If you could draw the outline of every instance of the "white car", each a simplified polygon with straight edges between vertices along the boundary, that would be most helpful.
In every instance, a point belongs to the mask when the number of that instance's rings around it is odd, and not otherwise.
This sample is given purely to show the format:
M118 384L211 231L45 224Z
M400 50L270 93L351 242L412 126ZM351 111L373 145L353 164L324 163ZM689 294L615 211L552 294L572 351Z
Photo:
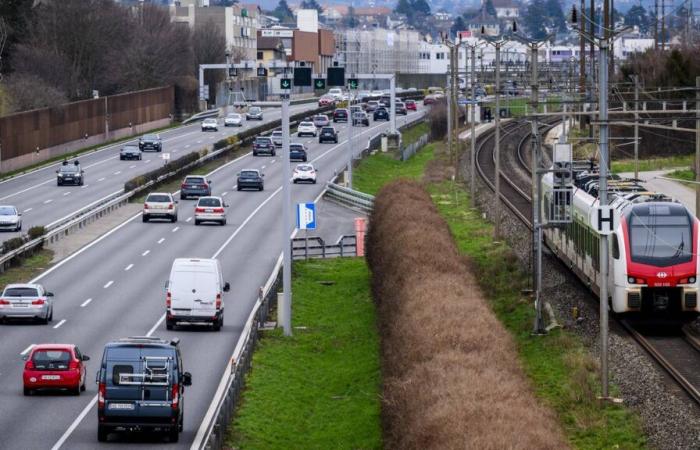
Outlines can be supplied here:
M327 95L331 96L337 101L342 101L344 100L344 96L341 88L332 88L328 91Z
M5 205L7 206L0 206L0 230L20 231L22 227L21 213L13 206Z
M372 97L380 97L385 94L381 91L375 90L376 91L372 91L371 94Z
M225 127L232 126L242 126L243 124L243 118L241 114L235 113L230 113L225 117L224 122Z
M145 200L142 216L142 222L148 222L152 219L158 218L163 219L167 219L173 222L177 222L178 216L178 203L170 193L150 193Z
M218 131L218 123L217 119L213 118L208 118L204 119L201 125L201 129L203 132L209 130Z
M305 163L303 164L298 164L295 168L293 172L293 183L304 182L310 182L316 185L316 170L312 164Z
M300 137L307 135L314 136L312 137L317 137L317 130L313 122L309 122L305 121L306 122L302 122L298 125L297 132L297 136Z
M194 221L196 226L204 222L219 222L222 226L226 224L226 215L225 208L229 206L224 203L221 197L207 196L209 197L200 197L195 207Z

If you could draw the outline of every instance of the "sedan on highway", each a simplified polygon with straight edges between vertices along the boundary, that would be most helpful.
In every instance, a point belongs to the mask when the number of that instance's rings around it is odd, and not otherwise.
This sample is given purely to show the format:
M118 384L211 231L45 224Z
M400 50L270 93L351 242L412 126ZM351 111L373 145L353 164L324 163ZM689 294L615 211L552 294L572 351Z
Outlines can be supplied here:
M216 118L207 118L202 121L201 128L202 132L209 131L218 131L218 122Z
M235 126L239 127L243 125L243 118L241 114L235 113L230 113L225 117L224 122L225 127L231 126Z
M195 226L205 222L219 222L222 226L226 224L226 215L225 208L229 206L224 203L221 197L207 196L209 197L201 197L196 204L194 218Z
M327 127L323 127L319 135L319 143L330 142L334 143L338 143L338 133L334 127L329 126Z
M360 111L358 112L354 112L353 115L352 125L355 126L359 125L368 126L370 125L369 117L366 112Z
M79 163L76 159L73 164L69 164L68 161L64 160L61 167L56 171L57 175L57 187L66 184L78 185L80 186L84 185L84 172L81 168Z
M307 149L303 143L290 143L290 151L289 155L290 161L300 161L307 162Z
M312 120L313 120L314 125L318 128L320 128L326 126L330 124L330 121L327 115L319 114L320 115L315 115Z
M348 120L348 110L344 108L337 108L333 113L333 121L334 123L341 122L347 122Z
M246 120L258 120L262 121L263 119L263 111L260 107L255 106L251 107L250 107L246 114Z
M365 110L368 112L373 112L380 107L379 102L375 100L372 100L367 102Z
M328 95L323 95L323 96L319 98L318 105L319 107L335 105L336 101L335 97Z
M240 191L244 189L255 189L261 191L264 189L264 179L263 181L264 174L261 174L259 170L255 169L244 169L238 174L237 183L237 190Z
M16 231L20 231L22 228L22 222L21 218L22 214L18 211L16 207L9 205L0 206L0 230Z
M39 344L33 346L29 354L23 357L25 363L23 373L23 390L25 396L33 395L34 391L48 389L52 390L64 389L77 396L86 389L86 367L85 362L91 358L81 353L77 346L70 344Z
M139 143L138 145L140 150L144 151L149 150L153 150L157 152L162 152L162 142L160 136L156 134L146 134L139 139Z
M396 102L395 105L395 114L400 115L407 115L407 109L404 103L402 102Z
M316 137L317 135L317 131L316 127L313 122L304 121L300 123L297 129L297 137L309 136Z
M375 121L382 120L389 121L390 119L389 113L387 109L383 107L381 107L374 111L373 116L373 120Z
M306 182L316 183L316 170L312 164L298 164L295 168L293 172L293 183Z
M46 324L53 319L53 303L54 294L46 291L42 285L38 284L9 284L5 288L0 299L0 321L11 319L31 319L40 321L42 323Z
M258 136L255 140L253 144L253 156L257 156L262 153L266 153L272 156L276 155L275 145L270 137L262 136Z
M170 193L150 193L147 197L144 203L142 218L142 222L148 222L152 219L158 218L161 219L167 219L172 222L176 222L178 217L178 203Z
M415 100L406 100L404 103L407 110L413 111L417 111L417 104Z
M271 137L272 141L276 148L277 147L282 147L283 144L282 139L282 130L274 130L271 135Z
M122 147L120 151L120 160L142 160L142 153L138 146L132 145L127 145Z
M202 176L186 176L182 184L181 183L180 199L184 200L191 196L203 197L211 195L211 181Z

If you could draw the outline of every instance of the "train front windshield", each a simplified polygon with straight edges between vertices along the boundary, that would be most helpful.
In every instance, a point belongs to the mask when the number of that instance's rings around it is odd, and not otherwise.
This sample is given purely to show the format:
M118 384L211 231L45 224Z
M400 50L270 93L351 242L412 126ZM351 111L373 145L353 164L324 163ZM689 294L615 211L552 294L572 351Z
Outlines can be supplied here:
M631 258L633 262L658 266L667 266L691 261L693 248L692 235L692 221L685 208L676 204L667 204L635 205L628 217Z

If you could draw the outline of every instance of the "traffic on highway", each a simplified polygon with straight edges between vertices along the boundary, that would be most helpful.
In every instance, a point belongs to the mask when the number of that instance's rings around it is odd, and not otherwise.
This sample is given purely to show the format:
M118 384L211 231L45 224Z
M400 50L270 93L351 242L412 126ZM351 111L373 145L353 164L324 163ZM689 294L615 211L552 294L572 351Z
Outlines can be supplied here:
M292 184L292 203L313 202L321 196L326 182L345 169L350 151L358 156L370 138L389 129L390 122L381 120L353 126L353 146L348 146L350 124L347 120L320 126L312 133L307 123L290 137L292 178L284 180L281 148L274 136L263 143L256 140L252 151L204 175L184 176L177 192L151 192L146 196L142 210L24 284L8 285L0 301L0 315L4 346L0 346L0 373L7 382L0 384L0 401L4 406L0 421L3 448L89 449L128 442L129 446L183 448L193 445L233 349L252 308L283 247L279 229L283 183ZM0 201L16 205L25 224L54 220L121 188L125 180L160 163L156 139L136 160L120 161L120 147L139 144L136 140L103 149L70 162L43 168L0 184ZM162 152L186 153L250 126L246 120L230 129L223 125L227 116L216 121L221 127L214 133L200 129L201 122L161 133ZM77 167L86 175L74 186L57 186L52 172L66 166ZM397 127L423 116L421 104L396 120ZM276 119L281 112L265 109L263 121ZM292 107L293 112L312 108L314 104ZM153 429L159 433L139 433Z

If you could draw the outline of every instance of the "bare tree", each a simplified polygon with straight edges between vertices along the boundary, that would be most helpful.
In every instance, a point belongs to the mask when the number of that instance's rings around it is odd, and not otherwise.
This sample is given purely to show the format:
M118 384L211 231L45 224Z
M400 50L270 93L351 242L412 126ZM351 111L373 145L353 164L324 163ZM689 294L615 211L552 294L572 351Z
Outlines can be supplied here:
M200 64L214 64L226 62L226 42L224 34L215 24L214 19L210 19L202 25L197 25L192 35L192 45L194 57L194 62L193 73L197 78ZM204 83L209 86L210 92L210 98L216 98L216 88L225 78L227 74L223 71L213 71L211 70L204 73Z
M6 78L6 83L4 91L6 98L7 113L29 110L60 105L68 101L64 93L58 89L48 84L39 77L32 75L11 75Z

